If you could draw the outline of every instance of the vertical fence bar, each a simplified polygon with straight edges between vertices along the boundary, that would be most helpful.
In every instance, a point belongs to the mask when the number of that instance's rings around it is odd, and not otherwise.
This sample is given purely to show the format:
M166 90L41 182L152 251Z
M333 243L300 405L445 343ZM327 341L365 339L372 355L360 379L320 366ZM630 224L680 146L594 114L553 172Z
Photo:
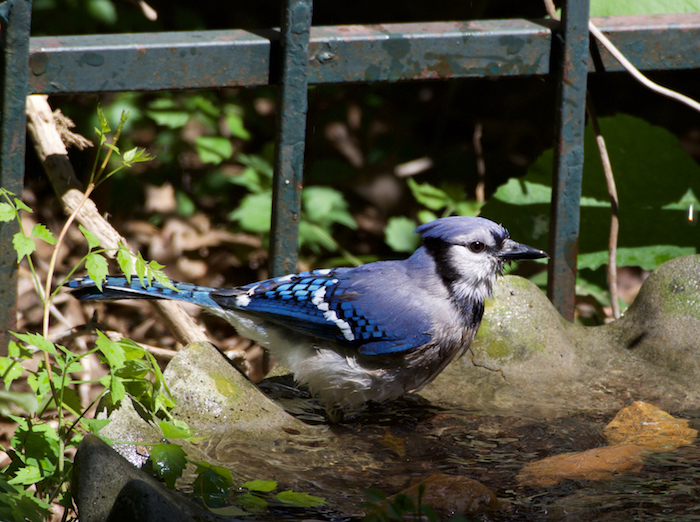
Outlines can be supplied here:
M549 245L551 258L548 269L548 295L556 308L567 320L574 320L576 270L580 215L580 204L583 167L583 143L589 47L588 21L589 17L589 0L564 0L561 25L558 35L563 41L562 58L558 81L557 114L557 140L554 150L554 166Z
M0 186L16 194L21 197L23 185L26 138L26 115L25 111L28 79L28 66L31 17L31 0L9 0L0 6L0 47L2 51L0 69L0 99L2 114L0 132ZM16 330L17 298L17 257L12 245L12 238L18 229L15 221L0 224L0 355L6 355L10 330Z
M306 121L308 98L308 80L309 44L312 9L312 0L285 0L281 39L282 51L282 67L278 87L277 134L273 188L270 254L270 271L272 276L278 276L296 271L303 176Z

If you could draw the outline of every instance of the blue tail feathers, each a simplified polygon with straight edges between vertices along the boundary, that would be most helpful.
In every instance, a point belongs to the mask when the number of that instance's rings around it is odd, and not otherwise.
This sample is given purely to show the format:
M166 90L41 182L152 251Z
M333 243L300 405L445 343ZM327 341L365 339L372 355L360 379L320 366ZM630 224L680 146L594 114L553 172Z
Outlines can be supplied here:
M131 299L167 299L184 301L208 308L218 308L219 306L215 301L211 299L210 294L214 289L210 287L171 281L177 292L153 280L150 286L144 286L138 277L132 276L130 283L124 276L108 276L102 285L102 292L96 285L94 280L87 277L73 280L67 283L67 287L75 297L81 300L108 300Z

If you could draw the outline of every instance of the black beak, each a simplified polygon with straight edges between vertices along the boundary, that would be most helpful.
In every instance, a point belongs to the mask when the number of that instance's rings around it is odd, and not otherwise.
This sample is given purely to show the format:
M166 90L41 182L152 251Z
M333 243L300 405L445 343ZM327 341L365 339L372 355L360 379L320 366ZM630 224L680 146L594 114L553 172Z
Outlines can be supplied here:
M506 239L498 256L507 261L526 259L536 259L549 257L547 253L542 250L523 244L514 241L510 239Z

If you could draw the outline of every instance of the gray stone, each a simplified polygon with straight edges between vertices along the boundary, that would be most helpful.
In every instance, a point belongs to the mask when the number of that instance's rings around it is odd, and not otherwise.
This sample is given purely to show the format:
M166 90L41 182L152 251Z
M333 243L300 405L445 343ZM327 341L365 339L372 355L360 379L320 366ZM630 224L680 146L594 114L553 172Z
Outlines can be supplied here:
M695 408L700 397L700 375L697 350L700 345L700 255L675 259L663 264L647 279L635 301L620 319L604 326L586 327L566 322L537 287L525 279L508 276L500 279L494 289L495 298L487 303L484 319L476 339L467 355L452 364L420 394L434 402L485 411L518 412L533 416L567 414L574 410L614 410L634 400L644 400L666 409Z
M73 469L72 488L81 522L121 521L126 522L203 522L220 520L215 516L174 492L168 489L152 477L135 467L113 450L97 436L89 434L82 440L75 458Z

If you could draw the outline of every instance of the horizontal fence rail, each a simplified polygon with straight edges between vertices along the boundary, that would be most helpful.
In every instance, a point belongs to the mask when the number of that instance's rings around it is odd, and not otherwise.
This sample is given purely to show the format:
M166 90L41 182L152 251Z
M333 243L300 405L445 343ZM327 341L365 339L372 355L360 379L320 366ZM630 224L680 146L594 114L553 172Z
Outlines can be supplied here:
M276 83L275 72L271 65L280 36L279 31L220 30L216 31L45 37L34 37L30 39L29 92L48 94L261 86ZM312 27L309 45L308 83L313 84L507 76L542 75L551 73L552 21L526 19L461 22L443 22L346 26ZM637 67L643 70L675 70L700 68L700 13L676 15L652 15L600 18L592 20ZM607 71L620 71L623 67L599 45L603 68Z

